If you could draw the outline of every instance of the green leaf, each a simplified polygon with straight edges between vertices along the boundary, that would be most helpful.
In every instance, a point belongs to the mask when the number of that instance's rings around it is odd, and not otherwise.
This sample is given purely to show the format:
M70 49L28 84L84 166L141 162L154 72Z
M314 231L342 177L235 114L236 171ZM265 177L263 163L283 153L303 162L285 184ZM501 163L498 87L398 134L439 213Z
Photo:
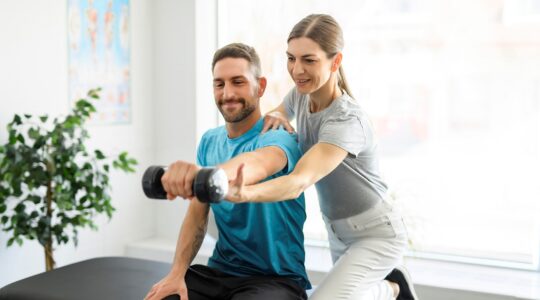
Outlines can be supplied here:
M20 202L22 203L20 203L15 207L15 211L19 214L20 214L25 211L26 207L24 204L25 203Z
M28 199L29 200L33 202L35 204L39 204L41 201L41 197L40 197L36 195L31 195L33 196L29 196Z
M17 136L17 140L23 144L25 143L25 140L23 136L21 135L23 134L18 134Z
M103 153L99 150L96 150L94 151L98 160L101 160L106 158Z
M95 99L99 99L99 93L101 90L101 88L96 88L98 89L93 89L88 92L88 96Z
M40 133L38 132L40 131L32 127L28 130L28 135L31 139L36 140L40 137L41 137Z
M6 224L8 222L9 218L8 216L2 216L1 221L2 224Z
M15 239L13 236L12 238L10 238L7 242L7 247L9 247L14 243Z
M0 214L2 214L6 211L7 207L5 204L0 204Z
M15 145L17 141L17 137L15 135L11 135L10 133L9 140L9 144L11 145Z
M122 152L119 156L119 160L124 161L125 161L127 156L127 152Z
M47 121L48 117L47 115L42 115L44 116L40 116L39 118L41 121L41 122L45 123Z
M22 123L20 116L16 114L14 117L14 118L12 122L13 124L17 125L21 125Z

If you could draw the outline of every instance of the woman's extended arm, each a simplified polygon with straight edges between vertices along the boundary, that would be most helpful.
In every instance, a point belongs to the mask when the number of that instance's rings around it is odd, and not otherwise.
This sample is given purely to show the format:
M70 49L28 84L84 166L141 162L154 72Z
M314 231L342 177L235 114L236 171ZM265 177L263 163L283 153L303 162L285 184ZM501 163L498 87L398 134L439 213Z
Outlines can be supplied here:
M316 144L302 156L295 168L289 175L283 176L254 185L244 186L242 175L242 166L240 166L235 180L231 181L229 192L226 199L233 202L270 202L279 201L297 198L304 190L330 173L344 160L347 155L347 151L337 146L330 144L321 142Z

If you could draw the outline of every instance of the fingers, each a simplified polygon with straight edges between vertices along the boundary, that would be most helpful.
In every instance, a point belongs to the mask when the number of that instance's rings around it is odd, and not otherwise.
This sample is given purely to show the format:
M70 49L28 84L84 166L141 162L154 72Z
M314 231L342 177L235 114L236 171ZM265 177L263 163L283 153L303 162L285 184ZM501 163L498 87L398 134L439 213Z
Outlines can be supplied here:
M184 196L184 188L185 174L187 167L186 163L185 162L177 161L170 167L171 176L170 185L171 190L170 192L175 195L182 197Z
M282 116L279 114L270 113L270 114L265 115L264 120L264 124L261 133L262 134L266 132L271 129L272 130L278 130L280 126L283 126L285 130L286 130L290 133L294 133L294 129L287 119Z
M154 295L155 295L158 288L158 284L155 284L145 297L144 300L149 300L153 299Z
M179 294L181 300L189 300L188 298L188 294L187 289L180 289Z
M229 190L226 199L232 202L236 203L240 203L244 201L244 196L242 192L244 183L244 179L243 170L245 166L245 164L241 163L238 167L236 174L236 178L232 179L234 180L229 181Z
M155 290L156 289L152 288L145 297L144 300L148 300L152 298L151 297L155 294Z
M166 297L170 295L174 295L176 292L168 285L157 285L159 286L154 286L146 296L145 296L144 300L161 300ZM187 299L187 290L185 290L185 295L186 293L185 299L183 295L181 298L182 300ZM182 292L181 290L180 290L179 291L180 296Z
M167 192L167 199L172 200L178 196L186 199L193 196L193 192L192 188L195 177L200 167L194 164L181 161L177 161L169 166L169 167L161 179L164 190Z
M263 133L267 132L269 128L270 128L272 124L271 121L271 117L267 116L265 116L264 119L264 123L263 128L261 132L262 133Z
M189 165L185 175L184 185L183 187L185 195L184 199L185 198L188 198L193 196L193 190L192 192L193 183L197 173L196 166L194 165Z
M295 130L294 129L290 123L288 122L287 122L283 124L285 128L290 134L294 133Z

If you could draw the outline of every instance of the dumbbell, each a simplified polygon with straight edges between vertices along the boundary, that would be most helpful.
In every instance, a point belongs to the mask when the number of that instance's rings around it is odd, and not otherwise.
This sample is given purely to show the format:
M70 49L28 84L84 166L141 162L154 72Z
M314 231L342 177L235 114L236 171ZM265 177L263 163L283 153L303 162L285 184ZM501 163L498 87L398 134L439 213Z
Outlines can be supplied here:
M219 203L224 198L228 191L228 179L224 170L219 168L201 168L198 172L194 180L192 188L195 196L203 203ZM161 179L167 168L160 166L149 166L143 175L142 182L143 191L148 198L155 199L166 199L166 193L161 182Z

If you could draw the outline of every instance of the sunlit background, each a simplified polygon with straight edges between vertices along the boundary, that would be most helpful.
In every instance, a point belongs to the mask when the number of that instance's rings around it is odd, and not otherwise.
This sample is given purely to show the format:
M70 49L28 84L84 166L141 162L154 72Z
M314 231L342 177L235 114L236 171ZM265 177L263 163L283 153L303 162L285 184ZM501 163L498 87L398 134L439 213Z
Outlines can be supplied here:
M524 268L536 268L540 251L540 228L538 215L540 206L540 1L530 0L495 1L491 0L451 1L394 0L334 1L268 1L229 0L218 2L218 46L238 41L250 44L259 52L269 85L262 102L263 111L268 111L278 105L293 84L286 70L286 39L294 24L309 13L328 13L335 17L344 31L345 44L343 66L355 98L371 117L379 140L382 172L391 189L391 196L404 213L410 237L411 255L496 265L511 265ZM305 228L306 238L315 243L326 240L326 231L319 212L316 192L311 188L307 193L308 219Z

